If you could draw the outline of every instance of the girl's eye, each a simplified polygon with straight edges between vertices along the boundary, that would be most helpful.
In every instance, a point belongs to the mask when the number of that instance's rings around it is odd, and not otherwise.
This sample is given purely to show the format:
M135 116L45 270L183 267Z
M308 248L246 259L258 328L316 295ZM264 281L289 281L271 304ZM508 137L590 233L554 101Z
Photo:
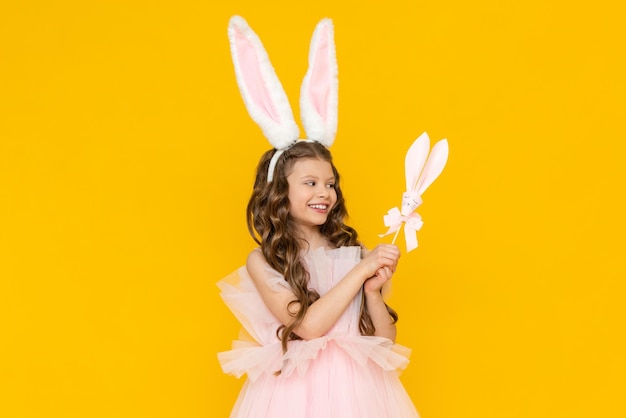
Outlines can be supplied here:
M331 183L332 184L328 184L327 187L330 188L334 188L335 185Z
M305 184L310 186L314 186L317 184L313 181L307 181L309 182L305 182Z

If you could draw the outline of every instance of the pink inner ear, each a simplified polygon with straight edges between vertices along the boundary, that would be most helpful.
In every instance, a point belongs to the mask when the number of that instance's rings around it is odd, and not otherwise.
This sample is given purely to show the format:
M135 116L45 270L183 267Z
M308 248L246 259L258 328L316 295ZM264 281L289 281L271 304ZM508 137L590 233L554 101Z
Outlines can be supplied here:
M237 56L244 86L252 103L250 105L255 107L276 123L280 123L280 116L274 106L260 68L261 65L270 65L269 62L265 63L261 63L256 50L248 39L238 30L236 30L235 39Z
M318 45L312 65L312 69L309 87L309 95L314 106L321 118L325 121L327 112L327 99L330 89L330 78L329 69L330 65L329 58L329 53L328 30L326 29L320 33L317 45Z

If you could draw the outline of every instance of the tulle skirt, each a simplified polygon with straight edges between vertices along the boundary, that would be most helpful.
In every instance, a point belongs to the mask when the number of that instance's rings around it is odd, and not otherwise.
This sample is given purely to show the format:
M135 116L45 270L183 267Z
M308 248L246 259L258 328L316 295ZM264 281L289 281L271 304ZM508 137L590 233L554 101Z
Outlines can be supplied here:
M341 340L330 339L325 342L324 347L311 353L314 357L308 361L306 367L293 369L284 363L285 371L279 374L262 372L254 380L247 379L231 414L232 418L254 417L281 418L403 418L418 417L418 413L398 378L398 371L390 367L386 370L355 346L345 347L339 345ZM362 357L355 356L355 351L361 351ZM303 348L310 342L303 342ZM347 348L352 349L351 353L346 352ZM300 361L296 364L304 364Z

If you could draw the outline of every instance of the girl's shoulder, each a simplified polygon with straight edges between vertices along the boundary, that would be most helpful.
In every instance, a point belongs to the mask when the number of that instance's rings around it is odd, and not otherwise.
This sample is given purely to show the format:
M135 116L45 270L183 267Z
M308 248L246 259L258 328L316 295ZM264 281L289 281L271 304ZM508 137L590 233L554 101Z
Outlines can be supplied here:
M251 276L260 276L258 275L267 276L278 276L282 277L282 274L280 273L269 263L260 247L257 247L251 251L248 255L245 266Z
M246 262L246 266L248 269L257 267L264 266L268 265L267 261L260 247L256 247L249 253Z
M283 291L291 289L285 280L284 276L270 265L267 261L260 248L256 248L249 253L245 266L245 270L252 281L258 289L268 289L274 291Z

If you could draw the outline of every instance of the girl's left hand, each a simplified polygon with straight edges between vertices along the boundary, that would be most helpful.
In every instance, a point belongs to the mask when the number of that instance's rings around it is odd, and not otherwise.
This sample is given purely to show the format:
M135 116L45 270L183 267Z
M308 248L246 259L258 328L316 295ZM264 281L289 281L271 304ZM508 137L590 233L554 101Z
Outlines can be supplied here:
M367 293L379 292L384 284L391 279L393 273L387 265L377 270L376 274L364 282L364 292Z

